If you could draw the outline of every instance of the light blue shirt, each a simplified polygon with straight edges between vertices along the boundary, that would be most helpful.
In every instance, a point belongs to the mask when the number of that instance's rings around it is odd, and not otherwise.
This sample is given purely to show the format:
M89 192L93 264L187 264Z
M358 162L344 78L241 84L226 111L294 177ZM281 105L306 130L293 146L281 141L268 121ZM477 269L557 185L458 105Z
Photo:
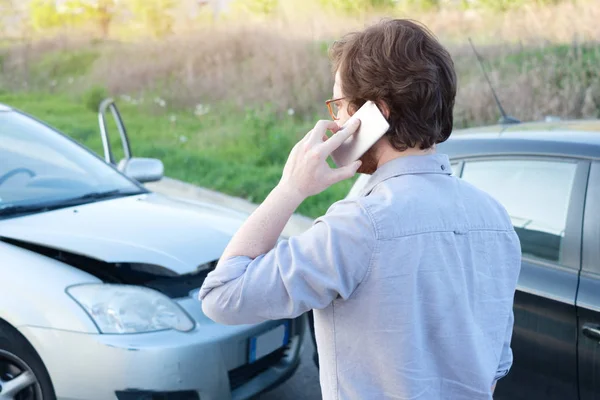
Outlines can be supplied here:
M255 259L236 257L225 261L207 277L200 294L206 316L223 324L244 324L273 319L294 318L314 308L323 399L405 399L492 400L491 386L507 373L512 363L510 344L513 322L512 306L521 262L520 244L505 209L488 195L452 175L447 155L399 157L381 166L371 178L359 196L336 203L303 234L278 243L272 251Z

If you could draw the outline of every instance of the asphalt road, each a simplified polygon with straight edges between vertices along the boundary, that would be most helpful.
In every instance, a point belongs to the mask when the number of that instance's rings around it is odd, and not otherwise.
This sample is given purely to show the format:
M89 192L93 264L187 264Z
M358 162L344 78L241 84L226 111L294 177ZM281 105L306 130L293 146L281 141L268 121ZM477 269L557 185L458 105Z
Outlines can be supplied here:
M318 375L318 371L312 360L312 356L314 348L308 332L304 339L301 358L301 363L297 371L288 381L273 390L261 395L257 397L257 400L295 400L299 399L308 400L320 400L322 399Z

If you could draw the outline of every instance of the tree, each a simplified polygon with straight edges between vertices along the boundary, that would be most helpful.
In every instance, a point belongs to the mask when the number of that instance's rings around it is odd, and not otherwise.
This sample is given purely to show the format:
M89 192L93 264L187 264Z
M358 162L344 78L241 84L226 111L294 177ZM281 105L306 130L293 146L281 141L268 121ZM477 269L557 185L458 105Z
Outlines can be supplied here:
M64 26L77 27L82 26L90 22L97 27L101 36L105 38L109 35L110 25L116 14L118 0L63 0L59 2L52 0L31 0L29 4L31 21L34 28L38 30L42 30Z
M93 6L89 11L92 19L94 19L98 27L100 35L104 38L108 37L110 29L110 25L114 18L116 14L117 10L117 4L118 0L97 0Z
M0 34L4 34L6 37L4 30L9 21L8 20L11 16L15 14L14 5L12 0L0 0Z
M140 21L157 37L161 37L171 33L174 21L173 16L171 12L176 4L176 0L130 0L130 7L136 18Z
M324 6L331 7L344 12L349 13L360 13L368 11L375 9L383 9L393 7L398 2L395 0L321 0L321 2Z
M256 14L263 15L270 15L274 13L277 9L279 5L279 0L247 0L246 4L247 4L248 9L252 12Z
M30 11L29 13L32 27L37 30L41 30L58 27L62 25L61 16L54 1L50 0L31 0L29 4Z

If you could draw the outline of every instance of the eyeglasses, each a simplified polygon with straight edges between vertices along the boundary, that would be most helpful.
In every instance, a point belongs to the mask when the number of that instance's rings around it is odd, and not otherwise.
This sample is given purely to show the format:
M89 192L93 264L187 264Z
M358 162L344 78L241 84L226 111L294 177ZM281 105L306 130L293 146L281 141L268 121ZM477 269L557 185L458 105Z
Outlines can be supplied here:
M339 107L337 103L338 102L346 98L344 97L340 97L342 98L331 99L326 101L325 103L327 107L331 117L334 120L339 120L338 116L337 115L339 111Z

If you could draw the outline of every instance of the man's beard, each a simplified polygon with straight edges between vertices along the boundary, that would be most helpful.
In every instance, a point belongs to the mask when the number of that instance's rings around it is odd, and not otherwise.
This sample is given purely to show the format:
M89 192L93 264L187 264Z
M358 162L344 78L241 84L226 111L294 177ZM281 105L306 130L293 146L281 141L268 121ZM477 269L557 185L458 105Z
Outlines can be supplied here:
M373 146L363 155L359 159L362 163L357 172L362 174L366 174L371 175L377 170L378 163L375 152Z

